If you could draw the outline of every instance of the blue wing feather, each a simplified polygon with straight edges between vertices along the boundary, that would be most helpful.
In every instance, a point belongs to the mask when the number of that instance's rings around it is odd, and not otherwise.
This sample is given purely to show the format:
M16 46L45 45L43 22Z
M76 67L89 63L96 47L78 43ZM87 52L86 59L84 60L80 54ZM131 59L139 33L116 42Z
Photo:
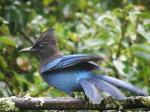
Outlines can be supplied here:
M47 64L43 65L40 70L40 73L42 73L46 72L50 70L54 67L58 65L58 62L59 64L62 59L62 57L60 58L58 58L52 61Z
M77 64L81 62L86 61L99 60L103 58L101 57L92 55L84 54L75 54L77 55L72 55L64 56L62 61L60 62L62 63L57 66L58 70L59 68L63 68Z
M86 61L95 61L103 59L102 57L93 55L85 54L77 54L73 55L69 55L60 57L52 61L47 64L46 64L41 67L41 71L40 72L42 73L53 70L64 68L72 66L80 63Z

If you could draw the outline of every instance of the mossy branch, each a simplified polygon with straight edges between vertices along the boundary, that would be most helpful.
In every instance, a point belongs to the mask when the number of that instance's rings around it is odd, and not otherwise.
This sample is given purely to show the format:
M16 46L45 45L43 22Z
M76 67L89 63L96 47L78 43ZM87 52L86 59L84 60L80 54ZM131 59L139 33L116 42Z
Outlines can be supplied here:
M129 97L124 100L119 100L113 99L110 97L106 98L98 105L93 105L82 100L81 99L71 98L65 97L67 98L55 98L45 97L41 98L25 97L18 97L12 96L14 97L0 98L0 111L7 111L14 110L16 107L25 110L117 110L134 109L146 109L150 110L150 96L146 96L148 97L141 96Z

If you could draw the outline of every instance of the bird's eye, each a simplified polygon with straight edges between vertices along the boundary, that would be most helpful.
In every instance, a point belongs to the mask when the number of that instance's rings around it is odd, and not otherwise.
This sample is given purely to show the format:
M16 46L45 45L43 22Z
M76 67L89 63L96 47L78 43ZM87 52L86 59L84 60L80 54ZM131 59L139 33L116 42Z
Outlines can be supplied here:
M43 48L45 46L42 44L38 46L40 47L38 48Z

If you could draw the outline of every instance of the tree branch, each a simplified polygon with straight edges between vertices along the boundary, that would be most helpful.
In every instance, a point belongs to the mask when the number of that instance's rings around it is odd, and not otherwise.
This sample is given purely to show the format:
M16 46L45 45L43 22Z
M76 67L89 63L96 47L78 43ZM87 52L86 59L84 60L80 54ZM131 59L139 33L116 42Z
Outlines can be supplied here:
M6 106L7 111L9 108L9 103L11 107L10 108L11 110L16 107L21 108L19 109L30 110L117 110L134 109L146 109L150 110L150 96L145 97L143 96L129 97L124 100L119 100L113 99L110 97L106 98L98 105L93 105L82 100L81 99L71 98L65 97L67 98L52 98L48 97L42 98L24 97L17 97L13 96L15 97L0 98L0 111L4 111L4 107Z

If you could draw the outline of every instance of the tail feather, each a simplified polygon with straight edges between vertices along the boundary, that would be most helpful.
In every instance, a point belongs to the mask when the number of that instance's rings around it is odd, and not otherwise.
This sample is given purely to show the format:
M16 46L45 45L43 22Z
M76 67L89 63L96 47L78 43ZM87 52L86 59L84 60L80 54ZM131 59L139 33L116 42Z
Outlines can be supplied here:
M117 99L123 99L126 97L124 95L119 89L105 81L97 78L92 78L88 80L93 83L98 89L106 92L109 93L109 94Z
M80 81L79 79L79 82L81 85L87 97L91 100L93 104L100 104L100 103L102 99L102 97L99 90L96 88L94 84L85 79L81 79Z
M104 75L95 75L95 77L96 77L107 82L112 84L118 87L119 87L129 90L131 92L138 94L138 95L147 96L148 94L142 90L137 87L132 85L133 84L127 83L125 82L115 78Z
M124 95L119 89L105 81L94 77L87 79L80 79L79 82L81 85L87 97L91 100L93 104L99 104L103 98L102 97L100 92L101 90L106 92L108 93L112 96L118 99L124 99L125 97Z

